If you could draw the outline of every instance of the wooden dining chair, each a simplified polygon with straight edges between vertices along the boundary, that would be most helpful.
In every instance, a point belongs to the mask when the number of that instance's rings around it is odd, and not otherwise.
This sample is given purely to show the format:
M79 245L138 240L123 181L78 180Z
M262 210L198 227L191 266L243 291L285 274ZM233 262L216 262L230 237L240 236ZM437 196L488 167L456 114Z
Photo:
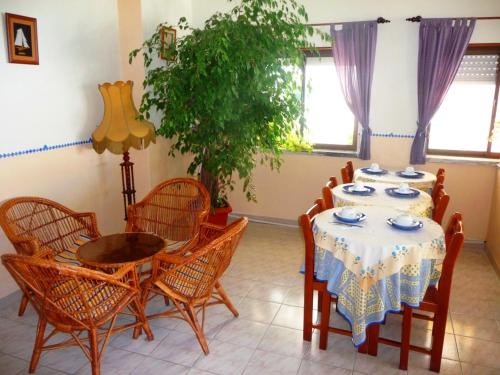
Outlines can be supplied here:
M337 178L333 176L331 176L326 184L322 189L322 194L325 206L325 209L329 209L334 208L334 204L333 200L332 189L338 186Z
M143 283L142 303L146 306L151 294L159 294L173 301L174 307L160 313L149 315L148 319L163 317L179 317L187 322L193 330L204 353L209 354L208 344L203 331L205 309L210 302L216 284L229 265L231 259L248 223L248 218L240 218L221 235L202 247L180 255L174 255L167 253L158 253L154 258L151 278ZM201 311L202 316L200 325L197 314Z
M463 225L463 219L461 213L455 213L450 219L445 232L446 244L446 254L442 266L442 272L437 287L430 287L425 295L424 299L419 305L418 310L431 312L433 316L424 315L416 312L409 306L403 305L403 316L400 357L400 369L407 370L408 366L409 352L411 350L422 352L430 355L430 371L440 372L441 360L444 342L452 280L454 268L457 258L462 248L464 240ZM431 348L425 348L412 345L410 343L412 323L412 318L424 319L433 322L432 335L432 344Z
M144 311L140 301L140 294L136 272L134 265L126 265L115 273L109 274L44 259L40 255L45 253L41 252L32 256L9 254L2 255L1 259L3 264L27 297L37 312L39 317L34 347L29 368L30 373L35 372L42 351L62 348L78 345L91 362L92 375L100 375L100 362L110 335L132 328L137 328L134 332L135 339L143 328L149 340L153 340L153 335L144 315ZM135 321L129 321L125 324L117 326L117 315L126 311L135 317ZM58 333L66 334L64 339L56 344L51 339ZM50 334L44 335L48 323L52 328ZM46 254L50 258L54 255L47 250ZM82 336L82 332L87 332L87 336Z
M345 168L341 168L341 175L343 184L352 183L352 179L350 175L350 173L347 167L343 167Z
M91 239L95 239L101 236L97 226L95 213L78 213L56 202L41 197L17 197L3 202L0 206L0 225L18 254L29 255L48 249L54 253L56 261L77 265L76 252L80 245ZM18 312L19 316L23 315L28 302L27 296L23 296Z
M443 183L437 183L436 181L436 183L433 187L431 194L432 201L435 207L437 203L437 199L440 193L440 191L444 189L444 187Z
M351 160L350 160L346 162L346 166L351 182L354 180L354 169L353 164Z
M446 210L450 200L450 196L445 192L444 188L442 188L438 191L437 196L435 202L432 218L436 223L441 224Z
M180 249L196 239L201 223L206 220L210 209L210 196L206 189L201 182L188 178L176 178L165 181L157 186L141 201L128 207L128 219L125 231L132 232L147 232L156 234L166 240L169 249Z

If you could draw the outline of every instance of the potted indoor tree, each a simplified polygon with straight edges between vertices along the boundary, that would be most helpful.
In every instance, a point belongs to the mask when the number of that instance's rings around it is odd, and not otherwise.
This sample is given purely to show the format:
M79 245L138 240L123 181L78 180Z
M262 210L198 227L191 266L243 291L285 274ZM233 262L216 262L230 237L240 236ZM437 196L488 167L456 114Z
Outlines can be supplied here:
M162 42L162 30L171 26L166 24L159 25L154 34L138 49L131 52L130 59L142 52L146 69L144 85L145 89L140 109L142 116L149 118L153 111L159 112L161 118L157 133L172 140L170 155L175 156L176 152L193 154L193 158L187 171L194 176L197 172L209 192L214 213L221 208L230 207L227 198L228 191L233 190L236 176L243 180L243 190L248 200L256 200L252 179L252 171L257 163L267 164L274 169L281 165L281 148L296 122L302 119L301 84L295 79L293 67L302 67L304 63L302 48L312 48L307 39L315 33L311 26L307 26L307 15L304 7L297 4L296 0L243 0L229 12L215 14L205 22L203 28L191 28L184 17L180 19L177 28L187 31L186 36L179 38L174 44L166 45ZM157 63L160 56L166 57L165 61ZM225 209L226 220L230 210Z

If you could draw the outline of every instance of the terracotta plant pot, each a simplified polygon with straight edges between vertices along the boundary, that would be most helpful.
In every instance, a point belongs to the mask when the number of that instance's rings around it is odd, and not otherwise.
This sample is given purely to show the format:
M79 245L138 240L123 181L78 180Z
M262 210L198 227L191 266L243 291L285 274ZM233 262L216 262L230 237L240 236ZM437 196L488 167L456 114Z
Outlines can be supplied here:
M208 222L216 225L225 226L227 225L228 217L228 215L232 212L232 208L229 204L225 207L215 209L215 212L211 212L209 213Z

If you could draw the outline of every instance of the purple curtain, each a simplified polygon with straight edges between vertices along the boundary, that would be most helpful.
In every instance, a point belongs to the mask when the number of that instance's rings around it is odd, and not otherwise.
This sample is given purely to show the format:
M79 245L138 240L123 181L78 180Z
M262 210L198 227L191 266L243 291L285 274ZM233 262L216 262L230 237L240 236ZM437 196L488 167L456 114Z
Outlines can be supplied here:
M425 164L426 151L428 140L430 121L440 106L458 70L475 25L475 19L422 19L419 32L418 79L418 114L417 131L412 145L410 161L411 164Z
M370 99L374 65L377 34L377 21L370 21L368 22L354 22L342 24L341 29L336 30L339 26L331 25L331 35L333 39L333 57L342 90L347 104L362 128L362 134L359 158L365 160L370 159L370 142L371 130L369 124Z

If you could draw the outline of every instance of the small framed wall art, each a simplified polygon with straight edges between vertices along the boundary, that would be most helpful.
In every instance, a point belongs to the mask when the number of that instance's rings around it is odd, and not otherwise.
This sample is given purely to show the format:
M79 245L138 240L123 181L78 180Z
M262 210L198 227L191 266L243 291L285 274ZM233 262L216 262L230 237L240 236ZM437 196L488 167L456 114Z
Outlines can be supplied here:
M169 49L170 46L175 45L176 41L176 30L173 28L164 27L161 31L161 47L162 45L161 54L161 58L165 60L171 60L169 61L175 60L175 56L173 55Z
M6 13L6 18L7 38L9 63L31 64L39 65L38 45L37 36L37 22L35 18L32 18L14 14Z

